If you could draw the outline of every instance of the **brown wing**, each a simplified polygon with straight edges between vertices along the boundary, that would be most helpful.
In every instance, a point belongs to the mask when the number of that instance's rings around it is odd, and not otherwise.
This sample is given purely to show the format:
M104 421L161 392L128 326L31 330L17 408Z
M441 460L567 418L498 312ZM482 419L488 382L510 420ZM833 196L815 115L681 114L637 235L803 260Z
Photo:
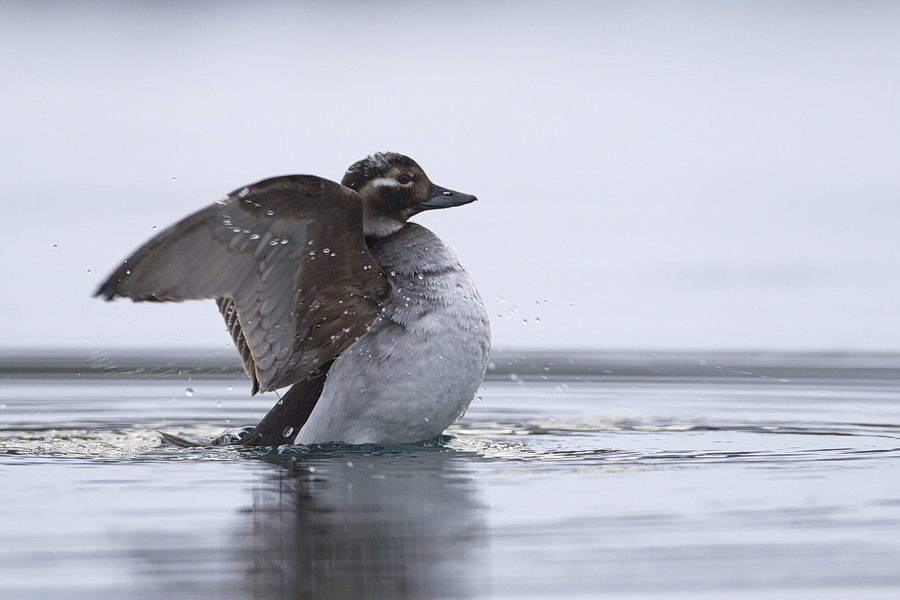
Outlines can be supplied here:
M225 320L227 328L241 357L243 366L245 370L251 378L252 384L251 395L255 395L259 390L259 382L256 375L256 367L251 350L243 333L236 307L234 303L234 299L230 297L218 297L216 301L220 311Z
M255 388L268 391L303 380L346 348L369 327L388 295L388 281L368 251L363 234L361 200L354 190L315 176L285 176L262 181L230 194L226 199L203 209L161 232L139 249L97 289L96 295L108 298L127 297L137 301L177 301L215 297Z

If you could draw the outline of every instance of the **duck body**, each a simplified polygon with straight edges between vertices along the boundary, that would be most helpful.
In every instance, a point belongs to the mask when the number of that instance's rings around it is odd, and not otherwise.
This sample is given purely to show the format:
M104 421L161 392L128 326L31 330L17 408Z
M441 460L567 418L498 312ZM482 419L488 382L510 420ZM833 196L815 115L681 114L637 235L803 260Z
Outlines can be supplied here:
M136 301L175 301L214 298L252 382L252 393L292 386L251 432L235 444L251 445L312 444L330 442L390 444L414 443L437 437L467 409L485 373L490 345L489 319L474 284L454 253L431 231L407 220L422 210L453 207L474 201L476 197L435 186L413 160L395 153L377 153L352 165L339 184L315 176L299 175L274 178L237 190L224 199L172 225L138 249L98 288L97 295L107 298L126 297Z
M476 393L487 368L489 348L489 320L474 283L454 253L432 231L413 223L407 223L401 230L369 244L373 257L387 275L390 286L390 297L366 333L336 358L329 371L320 399L296 439L296 443L309 444L338 440L353 444L372 443L391 445L435 438L463 414Z

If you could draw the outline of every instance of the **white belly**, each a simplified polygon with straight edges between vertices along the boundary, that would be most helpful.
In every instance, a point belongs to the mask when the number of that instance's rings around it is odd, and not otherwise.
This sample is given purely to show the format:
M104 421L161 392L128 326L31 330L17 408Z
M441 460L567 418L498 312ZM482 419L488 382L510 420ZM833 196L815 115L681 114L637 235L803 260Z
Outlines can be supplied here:
M307 444L340 441L353 444L367 443L390 444L412 443L436 437L463 414L477 392L486 370L490 338L487 314L470 278L449 250L440 245L452 260L452 268L430 273L393 271L390 265L381 265L389 272L393 290L392 299L368 331L334 361L318 403L294 443Z

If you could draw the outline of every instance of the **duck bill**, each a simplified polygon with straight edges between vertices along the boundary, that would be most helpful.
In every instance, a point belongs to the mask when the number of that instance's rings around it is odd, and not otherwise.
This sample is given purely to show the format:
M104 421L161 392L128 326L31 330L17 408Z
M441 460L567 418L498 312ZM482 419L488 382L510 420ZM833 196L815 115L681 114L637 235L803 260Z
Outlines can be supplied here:
M458 206L470 203L478 200L475 196L454 191L440 186L432 185L430 198L418 205L424 210L446 208Z

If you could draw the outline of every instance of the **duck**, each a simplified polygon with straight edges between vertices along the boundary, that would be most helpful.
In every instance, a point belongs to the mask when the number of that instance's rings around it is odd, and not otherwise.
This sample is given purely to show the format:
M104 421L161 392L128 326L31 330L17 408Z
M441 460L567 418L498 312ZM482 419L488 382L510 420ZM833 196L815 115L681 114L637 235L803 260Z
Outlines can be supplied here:
M107 300L126 298L136 302L173 302L214 299L251 383L251 395L286 388L275 405L247 435L227 443L248 446L312 445L329 443L393 445L418 443L436 439L467 410L486 374L491 340L488 316L475 284L455 253L429 229L408 219L421 212L467 205L478 198L436 185L412 158L393 152L377 152L351 165L339 183L311 175L278 176L245 186L163 230L125 259L94 293Z

